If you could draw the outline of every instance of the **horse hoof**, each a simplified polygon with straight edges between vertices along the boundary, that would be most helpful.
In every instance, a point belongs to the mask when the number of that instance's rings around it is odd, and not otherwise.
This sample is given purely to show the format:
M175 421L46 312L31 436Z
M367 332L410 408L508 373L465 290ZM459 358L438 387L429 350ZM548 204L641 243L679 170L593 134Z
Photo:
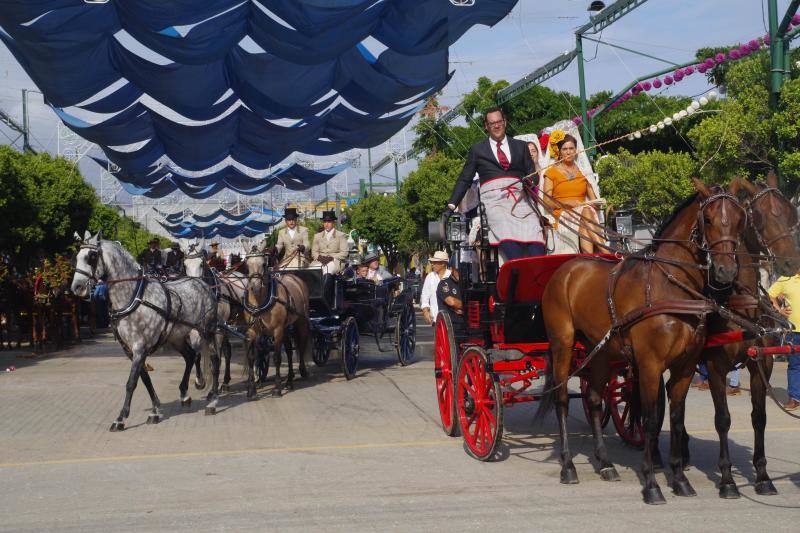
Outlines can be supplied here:
M158 424L163 418L161 414L156 414L155 413L148 415L148 417L146 423L149 424Z
M116 422L113 422L110 428L111 433L112 432L117 432L125 430L124 426L124 422L118 421L114 421Z
M211 415L215 415L217 411L216 412L216 407L212 406L207 406L204 411L204 414L207 416Z
M613 482L620 481L620 477L614 466L609 466L611 467L606 467L600 470L601 477L604 481Z
M727 499L739 499L740 495L739 491L735 484L731 483L726 483L719 486L719 494L720 498Z
M643 489L642 493L643 493L644 502L649 505L662 505L667 503L659 487L655 486L656 487L647 488Z
M187 397L187 398L181 400L181 406L187 408L191 406L192 401L191 397Z
M272 397L282 397L282 390L279 388L277 388L272 391Z
M255 387L247 390L246 398L251 401L256 399L257 395L257 393Z
M206 383L204 379L197 379L196 377L195 382L195 388L198 390L202 390L206 387Z
M560 482L563 484L578 484L579 480L574 466L570 466L568 467L563 467L561 471L560 478Z
M228 384L222 384L220 387L220 392L225 393L229 393L230 389Z
M776 495L779 493L771 480L766 480L755 483L755 490L758 495L766 496L769 495Z
M683 497L692 497L696 496L696 492L687 480L674 481L672 488L675 495Z

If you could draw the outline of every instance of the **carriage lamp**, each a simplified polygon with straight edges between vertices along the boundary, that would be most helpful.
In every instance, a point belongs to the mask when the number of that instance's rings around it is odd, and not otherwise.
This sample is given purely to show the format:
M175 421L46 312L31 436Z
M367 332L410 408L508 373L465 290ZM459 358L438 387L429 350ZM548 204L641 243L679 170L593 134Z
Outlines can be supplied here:
M462 242L466 241L468 234L467 222L462 220L459 216L452 216L447 222L447 240L451 242Z
M633 218L631 214L622 214L615 217L615 221L616 231L621 234L627 236L634 236L633 222Z

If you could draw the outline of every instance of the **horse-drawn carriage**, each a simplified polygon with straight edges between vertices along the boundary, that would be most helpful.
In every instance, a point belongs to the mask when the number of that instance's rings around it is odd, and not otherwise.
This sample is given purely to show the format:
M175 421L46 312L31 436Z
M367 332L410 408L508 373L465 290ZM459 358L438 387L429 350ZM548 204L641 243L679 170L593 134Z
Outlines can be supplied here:
M404 287L402 279L398 277L390 278L379 285L372 282L342 275L332 276L327 280L320 269L311 268L286 271L302 278L309 290L309 319L312 338L312 357L316 365L323 366L329 361L331 350L338 350L341 356L342 372L348 380L355 376L359 360L359 343L361 335L373 336L379 349L383 350L380 343L386 333L393 333L393 342L399 363L404 366L412 359L416 343L416 322L410 290Z
M444 431L449 436L463 435L465 448L472 457L487 461L494 455L502 437L504 407L540 399L540 393L529 391L535 381L546 375L549 363L549 345L541 311L542 293L552 274L564 263L578 255L551 255L513 260L502 265L494 281L468 283L464 292L463 319L445 310L437 319L435 333L435 375L439 410ZM635 374L630 364L617 364L603 399L603 426L611 419L619 435L627 443L640 448L644 443L643 428L632 403L635 397ZM580 393L570 393L570 398L582 398L587 419L591 422L587 400L589 367L584 367L587 351L579 341L574 346L574 366L571 372L580 378ZM660 419L664 416L665 398L662 394L659 400ZM614 262L614 256L593 256Z

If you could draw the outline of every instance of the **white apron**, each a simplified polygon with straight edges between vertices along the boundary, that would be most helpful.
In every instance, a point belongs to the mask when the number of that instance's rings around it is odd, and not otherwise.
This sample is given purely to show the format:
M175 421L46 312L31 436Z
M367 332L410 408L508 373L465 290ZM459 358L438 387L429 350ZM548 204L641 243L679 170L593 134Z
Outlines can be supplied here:
M538 213L534 209L532 202L526 196L519 178L513 177L500 177L489 180L480 186L481 200L485 207L488 229L489 244L498 245L505 241L518 242L524 244L539 243L544 244L544 238Z

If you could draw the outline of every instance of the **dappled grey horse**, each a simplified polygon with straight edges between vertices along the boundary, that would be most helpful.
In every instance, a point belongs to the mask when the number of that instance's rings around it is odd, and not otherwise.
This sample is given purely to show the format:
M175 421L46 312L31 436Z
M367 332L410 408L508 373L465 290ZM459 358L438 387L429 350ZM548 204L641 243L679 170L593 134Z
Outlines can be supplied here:
M201 354L208 354L216 326L216 300L210 288L200 280L188 278L163 283L146 278L141 268L134 259L119 243L105 240L99 234L85 239L76 257L76 268L71 287L75 295L88 298L94 285L101 280L107 284L111 319L116 337L132 362L127 384L124 404L119 416L112 424L110 431L121 431L129 414L132 396L140 377L148 391L153 405L147 423L158 423L163 417L160 404L145 365L146 357L163 345L168 345L181 353L185 361L185 370L179 387L182 406L189 406L192 400L188 395L188 382L192 367ZM198 374L196 384L199 388L204 388L203 376Z
M229 392L231 356L231 346L229 340L229 328L238 323L244 324L243 309L243 299L246 287L246 278L242 273L235 271L227 271L223 273L217 273L208 267L206 253L202 243L192 243L184 261L187 276L201 279L209 284L217 300L217 327L215 337L215 349L212 353L211 362L211 389L208 396L209 403L206 408L206 414L215 414L218 397L218 390ZM219 386L220 359L219 354L224 354L226 364L223 383Z

